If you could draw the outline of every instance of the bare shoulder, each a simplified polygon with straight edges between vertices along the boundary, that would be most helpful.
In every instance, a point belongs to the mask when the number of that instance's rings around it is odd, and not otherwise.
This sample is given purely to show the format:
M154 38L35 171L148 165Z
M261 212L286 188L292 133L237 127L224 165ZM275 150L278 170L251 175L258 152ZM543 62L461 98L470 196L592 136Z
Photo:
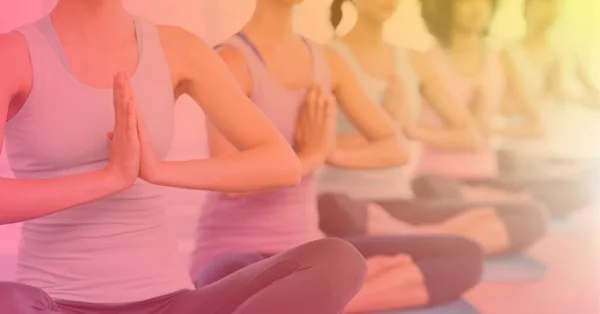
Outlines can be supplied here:
M177 88L182 88L182 84L188 83L193 80L197 80L197 76L210 66L210 63L214 61L212 48L203 40L191 32L181 27L166 25L158 25L157 27L162 46L174 81L176 84Z
M197 57L212 51L212 48L203 40L191 32L183 28L175 26L165 25L159 25L158 28L159 35L163 48L168 55L175 55L180 58L188 59L191 57Z
M325 56L331 68L332 67L339 66L339 64L344 62L341 55L339 53L335 48L330 45L317 44L317 48L318 47L324 51Z
M0 68L3 69L0 74L0 81L3 86L11 81L13 84L22 83L20 84L26 83L26 78L31 76L30 74L31 64L29 54L29 48L26 39L18 32L14 31L14 32L4 34L0 34Z
M7 106L13 99L21 94L25 95L31 89L32 81L32 68L30 60L28 43L21 33L15 31L10 33L0 34L0 69L3 69L0 72L0 106Z

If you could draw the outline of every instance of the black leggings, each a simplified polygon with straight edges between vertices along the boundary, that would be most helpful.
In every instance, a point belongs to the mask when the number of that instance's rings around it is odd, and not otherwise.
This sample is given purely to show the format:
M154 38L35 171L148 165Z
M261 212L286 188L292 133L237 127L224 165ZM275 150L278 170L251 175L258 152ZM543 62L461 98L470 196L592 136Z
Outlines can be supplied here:
M390 237L355 237L347 239L367 258L378 256L389 256L403 254L410 255L423 274L430 299L430 305L437 305L454 301L476 285L481 279L484 255L482 249L475 243L462 238L449 236L394 236ZM204 268L196 282L198 288L209 285L251 265L269 259L270 254L252 252L248 253L224 253L213 260ZM314 284L327 286L329 283L321 279ZM335 290L342 287L336 284L329 288ZM318 293L314 291L306 291L305 293Z
M366 268L364 259L353 246L342 240L330 238L306 244L255 264L209 286L192 291L182 291L145 301L121 305L109 305L55 301L39 289L15 283L0 283L0 313L5 314L146 314L197 314L201 313L222 314L266 314L275 313L298 314L334 314L341 313L345 307L361 289L365 278Z
M441 223L467 211L485 206L494 208L497 215L505 225L509 239L509 247L496 255L508 255L522 252L540 239L546 234L548 223L547 216L543 208L533 203L468 204L462 201L449 199L436 201L428 200L401 200L375 201L371 202L379 205L395 218L413 225L419 225ZM347 237L351 236L362 235L366 234L367 212L367 206L368 202L352 200L348 196L341 194L324 194L319 196L318 203L321 230L331 236Z
M413 190L417 199L424 200L440 199L451 200L462 200L460 189L466 185L476 186L476 185L489 187L512 192L526 192L532 196L534 200L543 205L550 215L557 218L565 217L583 208L593 200L592 181L590 174L582 174L568 179L529 179L511 178L462 180L462 181L435 176L428 175L419 177L412 181Z

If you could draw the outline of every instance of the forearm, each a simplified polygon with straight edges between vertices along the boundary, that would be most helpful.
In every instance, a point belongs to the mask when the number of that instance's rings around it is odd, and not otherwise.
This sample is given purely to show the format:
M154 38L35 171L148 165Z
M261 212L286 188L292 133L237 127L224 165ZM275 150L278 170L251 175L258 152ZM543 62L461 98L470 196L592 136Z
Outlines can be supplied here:
M279 187L296 185L300 180L299 162L290 147L290 154L282 153L282 149L275 145L262 145L258 147L230 155L201 160L161 162L150 181L154 184L159 185L187 189L226 192L248 192Z
M545 132L538 127L531 125L525 125L521 126L510 127L500 128L493 128L491 131L492 134L497 135L504 137L515 138L539 138L543 136Z
M481 138L477 136L475 131L471 131L467 129L451 129L443 127L437 127L415 126L408 133L410 138L411 138L433 148L445 150L474 151L479 150L483 143Z
M399 142L396 137L391 137L383 140L365 143L365 145L360 145L360 141L355 141L357 145L339 145L333 153L327 158L327 163L333 166L342 168L363 169L376 169L387 168L404 164L409 158L406 146Z
M80 205L103 198L116 193L125 188L104 171L88 173L55 179L36 180L0 178L0 189L1 193L0 202L0 224L7 224L21 222L49 215Z

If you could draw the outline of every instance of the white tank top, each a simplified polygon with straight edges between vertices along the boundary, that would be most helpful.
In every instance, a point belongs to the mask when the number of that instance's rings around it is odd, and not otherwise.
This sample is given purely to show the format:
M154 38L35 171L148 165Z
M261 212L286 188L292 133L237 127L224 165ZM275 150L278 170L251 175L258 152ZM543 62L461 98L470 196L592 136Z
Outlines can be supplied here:
M413 194L410 185L420 158L421 146L419 142L409 142L409 162L403 166L386 169L368 170L345 169L333 167L326 167L323 171L319 187L320 192L342 193L356 199L368 199L372 200L385 199L412 198ZM383 106L389 83L373 77L364 71L347 45L340 41L334 41L331 45L348 63L354 71L364 92L376 105ZM419 79L411 64L406 50L396 47L395 54L395 70L404 85L407 102L410 106L411 112L415 121L421 112L421 100L419 90ZM338 115L338 134L358 134L358 131L341 111Z
M185 264L178 251L175 238L168 229L166 218L165 188L154 186L139 180L134 186L118 194L24 223L18 261L18 282L43 289L55 299L90 303L113 304L141 301L192 287ZM92 88L79 82L70 71L50 19L46 18L18 30L28 42L33 70L33 89L27 102L17 115L8 122L6 129L6 151L15 176L19 178L53 178L99 170L107 166L110 144L105 135L114 125L112 90ZM132 85L159 156L165 157L171 145L174 127L174 101L170 72L160 41L156 26L143 19L136 18L136 28L140 45L140 57L138 67L132 78Z

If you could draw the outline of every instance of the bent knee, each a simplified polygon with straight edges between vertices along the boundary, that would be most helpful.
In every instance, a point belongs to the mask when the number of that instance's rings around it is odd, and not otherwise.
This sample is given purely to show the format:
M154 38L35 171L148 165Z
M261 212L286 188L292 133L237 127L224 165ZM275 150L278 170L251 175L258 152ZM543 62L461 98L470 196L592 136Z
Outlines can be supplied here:
M202 287L220 280L244 268L265 259L262 255L255 253L225 253L216 256L205 265L201 271L197 271L194 277L196 288Z
M437 255L433 255L422 260L415 261L421 270L425 279L426 286L429 294L430 305L437 305L454 301L473 288L481 281L485 256L484 250L475 242L462 238L449 238L446 241L448 250Z
M346 241L338 238L325 238L305 245L309 252L307 252L313 259L313 263L319 267L324 268L324 271L328 272L328 276L335 276L339 281L343 282L348 281L348 284L360 283L361 287L366 275L366 262L364 258L358 250L353 245Z

